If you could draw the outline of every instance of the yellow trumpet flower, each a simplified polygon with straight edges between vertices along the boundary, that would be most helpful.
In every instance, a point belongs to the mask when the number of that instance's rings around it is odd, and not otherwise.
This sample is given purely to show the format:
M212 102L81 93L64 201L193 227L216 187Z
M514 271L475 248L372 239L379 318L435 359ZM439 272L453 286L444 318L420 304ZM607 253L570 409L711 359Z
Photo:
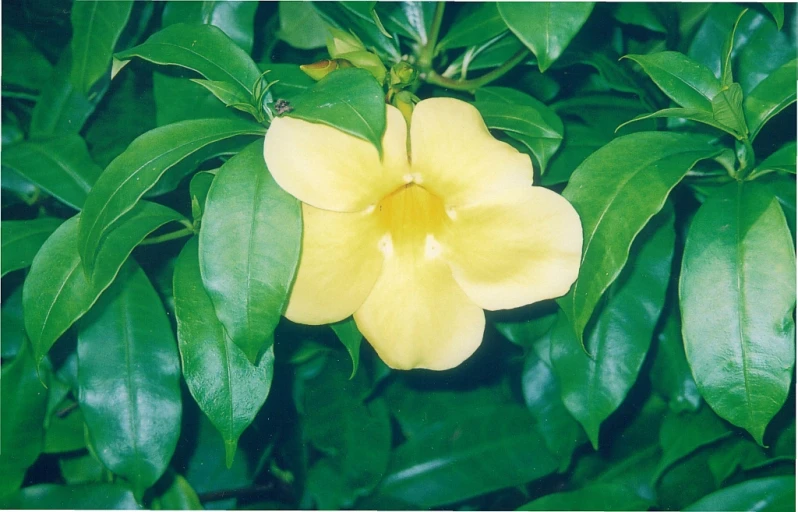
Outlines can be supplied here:
M529 157L492 137L478 111L470 104L450 98L436 98L420 101L413 110L408 153L406 121L398 109L387 105L387 127L383 139L383 160L372 144L328 126L285 117L274 120L266 136L263 155L276 183L303 203L304 231L301 260L285 316L295 322L318 325L336 322L352 315L360 331L387 365L397 369L423 368L441 370L456 367L480 346L485 326L484 310L510 309L565 294L576 278L581 258L582 232L579 216L567 200L546 188L532 186L533 168Z

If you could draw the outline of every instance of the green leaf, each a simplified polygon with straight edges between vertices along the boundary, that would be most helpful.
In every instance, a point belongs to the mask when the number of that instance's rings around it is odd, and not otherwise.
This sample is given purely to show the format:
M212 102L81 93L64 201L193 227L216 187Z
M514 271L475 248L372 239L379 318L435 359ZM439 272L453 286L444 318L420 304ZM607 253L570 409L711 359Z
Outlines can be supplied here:
M135 139L125 152L111 162L98 180L87 197L81 217L78 242L78 247L85 269L91 272L98 261L98 247L101 240L114 229L114 223L137 204L143 195L154 186L163 175L168 171L181 177L195 169L198 164L209 158L227 152L224 142L234 137L250 135L262 135L263 128L253 123L238 120L209 119L185 121L152 130Z
M70 74L72 58L69 51L64 51L46 85L42 89L41 94L31 114L29 138L38 138L63 134L78 134L94 110L98 101L103 95L99 92L90 98L72 85Z
M564 405L561 396L561 388L549 358L552 340L551 335L547 333L535 343L534 350L529 351L524 364L521 383L524 399L529 411L537 419L538 429L550 452L560 460L559 472L565 472L569 467L574 450L587 440L579 424Z
M686 243L679 292L686 354L701 394L719 416L749 431L760 445L766 426L787 398L795 359L793 310L795 306L795 253L784 216L774 195L757 183L731 183L720 189L701 206L691 224Z
M22 297L22 287L17 287L14 291L3 300L1 317L2 343L0 343L0 357L4 360L9 360L15 357L21 350L23 345L27 343L23 318Z
M699 109L677 108L668 108L652 113L642 114L618 126L616 131L632 123L639 121L660 118L675 118L684 119L697 122L708 125L730 134L739 139L743 138L736 131L717 120L711 112Z
M718 445L710 455L708 462L717 486L720 487L730 477L740 470L747 471L767 463L768 457L764 449L748 439L734 437ZM794 456L790 460L794 462Z
M49 454L58 454L80 450L86 448L85 425L83 415L79 409L73 410L63 417L55 413L68 407L76 405L72 399L61 400L56 412L50 415L49 423L46 427L43 452ZM69 391L69 387L64 384L67 392Z
M702 498L683 510L688 511L739 510L747 510L756 512L770 510L789 510L794 507L796 496L795 490L796 484L794 476L778 476L749 480L720 490Z
M575 64L587 65L595 69L611 89L622 92L628 92L636 95L649 104L648 94L637 77L626 67L621 65L618 61L617 55L609 55L598 52L583 52L573 51L563 55L557 62L555 68L571 66ZM635 4L620 4L624 5L637 5Z
M293 109L288 116L311 122L325 124L349 134L372 143L382 156L382 137L386 128L386 108L382 88L368 71L355 68L335 70L304 93L293 98L292 103ZM324 105L323 109L318 106Z
M29 141L13 145L4 150L2 163L4 167L10 168L66 204L76 209L81 209L88 193L102 171L91 159L84 140L80 136L73 134L44 140Z
M238 1L182 2L168 2L164 8L162 23L164 27L179 23L203 24L212 25L219 28L233 40L235 44L248 54L252 52L254 36L254 19L258 4L250 2Z
M167 476L170 481L167 488L159 495L154 500L153 509L158 510L204 510L197 494L188 482L183 476L170 470Z
M783 172L796 174L796 142L793 141L786 144L766 158L750 173L747 179L750 180L772 171Z
M623 272L608 291L606 300L589 332L585 345L588 355L574 336L566 316L561 314L551 333L551 358L554 370L559 378L563 401L570 412L583 426L594 447L598 449L600 427L603 421L618 408L635 382L648 350L664 301L669 280L674 249L673 208L668 206L646 226L638 238Z
M301 70L298 65L290 64L281 64L269 63L267 64L262 64L263 69L271 71L268 77L273 84L270 89L274 98L281 99L292 99L296 96L305 92L317 83Z
M619 3L614 14L615 19L624 24L639 26L655 32L667 34L668 31L660 15L656 10L656 5L641 3Z
M229 82L197 79L191 79L192 82L200 85L210 92L220 101L229 107L238 104L243 104L250 105L250 97L243 94L239 87Z
M44 447L44 425L48 392L45 386L49 373L42 373L44 383L40 381L35 362L28 344L23 343L21 350L11 362L3 362L0 391L0 400L2 404L2 416L0 416L0 471L4 477L0 481L0 500L21 486L25 477L26 470L36 461Z
M245 96L251 94L253 86L260 78L261 73L249 55L235 44L222 30L212 25L178 23L167 27L151 36L145 43L115 55L117 59L126 60L136 57L161 65L174 65L195 71L209 80L218 81L225 81L236 85Z
M748 11L747 7L740 12L724 44L721 56L720 78L721 84L725 87L731 86L734 81L733 79L732 64L732 53L734 49L735 34L740 23L743 17Z
M12 271L29 267L36 254L46 240L61 223L61 219L49 217L42 217L37 219L26 221L2 221L2 266L1 275L3 276Z
M89 453L85 452L86 453L70 454L60 457L58 461L62 476L67 484L78 484L94 482L100 482L104 473L108 472L97 459Z
M271 336L285 308L298 263L301 242L302 224L300 203L278 186L267 169L263 156L263 140L253 143L221 167L209 191L199 239L200 264L204 283L219 318L233 342L244 351L250 361L254 362L272 343Z
M353 498L364 495L371 491L385 472L389 460L391 443L390 417L384 400L378 399L364 402L371 389L371 384L365 372L361 371L351 379L348 361L330 357L319 374L303 382L300 398L303 429L308 440L327 456L312 466L308 475L308 492L314 495L320 508L335 509L353 506Z
M200 273L198 254L198 241L195 236L185 245L176 263L174 274L174 295L178 342L184 378L192 395L202 410L221 434L225 442L227 466L231 467L238 440L243 431L250 425L269 393L274 370L274 356L271 350L266 352L256 366L251 364L242 350L230 340L216 315L210 298L205 290Z
M496 2L465 4L462 10L438 45L439 50L479 45L505 32L508 28L500 14Z
M375 9L389 31L398 33L412 39L422 45L427 45L428 37L434 15L436 4L423 1L383 2L376 2Z
M388 469L375 493L375 498L397 499L421 508L430 508L464 500L493 491L526 483L556 471L560 463L545 447L545 442L538 432L532 417L526 409L515 405L497 405L474 410L472 414L453 421L439 424L395 449Z
M673 464L693 453L702 447L715 443L734 434L708 407L703 407L696 413L671 413L666 416L662 424L659 435L660 445L663 451L662 457L655 474L655 479L659 479Z
M611 136L619 125L647 111L645 107L639 100L627 98L614 93L605 94L586 94L561 100L550 106L563 118L574 117L588 126ZM656 123L650 123L650 127L638 129L656 130Z
M276 36L296 48L307 50L325 47L327 34L327 26L310 3L306 2L292 2L280 1L278 7L280 26Z
M712 100L721 89L721 85L710 69L679 52L667 51L646 55L639 55L631 54L624 57L632 60L639 64L660 89L670 98L682 107L707 111L712 111Z
M333 26L347 31L351 31L358 35L368 48L373 48L383 61L396 62L402 58L397 38L392 38L384 33L375 21L379 19L374 16L374 2L321 2L315 1L311 4L325 22Z
M80 485L37 484L22 489L14 499L12 508L31 509L71 509L75 510L84 509L141 509L129 488L119 484L99 483L89 483Z
M795 85L797 72L796 65L797 60L793 59L776 70L763 80L748 94L743 103L745 118L750 131L750 137L752 141L767 121L780 112L789 105L796 101Z
M601 296L618 275L626 261L633 240L655 213L661 209L670 191L698 161L715 156L720 150L710 145L710 139L696 134L684 134L660 132L645 132L628 135L614 140L586 159L574 173L563 194L573 204L580 216L583 226L583 256L578 278L569 293L558 301L571 322L578 340L582 342L582 334Z
M541 182L542 186L549 186L569 181L573 171L581 165L588 156L607 144L612 140L612 134L580 123L576 121L565 121L563 140L559 150L550 161L547 172L542 177Z
M795 243L796 227L796 185L795 178L782 175L771 174L760 178L757 181L760 185L766 188L776 196L784 213L794 241Z
M360 357L360 347L363 340L363 336L357 328L353 318L351 317L336 323L330 325L332 329L347 351L352 361L352 372L349 379L354 377L357 371Z
M541 172L545 171L549 159L555 154L563 139L563 125L556 113L534 98L513 89L498 87L490 87L477 90L475 104L489 128L501 130L525 145L541 165Z
M550 494L537 499L517 509L531 511L546 510L550 511L591 510L612 510L633 511L646 510L654 503L650 500L644 499L637 495L628 487L617 484L598 484L567 492L562 492Z
M713 118L719 123L729 128L736 138L740 139L745 137L749 134L743 112L743 97L742 90L739 84L733 83L726 89L721 90L712 100L712 104Z
M90 277L81 268L77 245L79 215L64 222L46 241L35 257L23 288L23 300L26 330L33 346L35 359L39 365L55 341L77 320L86 313L105 289L111 284L122 265L132 251L149 233L170 222L186 221L180 214L166 207L153 203L142 201L120 220L116 228L102 243L99 250L98 263Z
M482 44L468 48L464 53L459 56L449 65L444 74L453 78L465 76L468 72L494 68L499 66L511 58L525 47L516 36L508 32Z
M784 22L784 3L765 3L761 5L770 12L776 24L778 30L782 29Z
M546 2L538 3L498 3L498 10L508 27L532 52L537 57L539 69L544 72L562 53L587 20L593 8L594 4L590 2L574 2L568 3Z
M681 333L681 325L675 305L666 306L666 319L660 331L656 337L656 355L649 375L653 389L668 400L670 410L677 413L689 411L696 412L701 404L701 396L693 378L685 356Z
M29 40L23 33L9 26L3 28L3 36L2 59L4 63L2 80L4 92L7 86L12 86L37 91L41 90L49 79L53 71L53 66Z
M92 85L108 72L115 45L127 23L133 5L133 1L120 1L108 2L96 0L77 2L73 5L71 13L73 36L71 41L72 61L72 67L70 76L72 83L77 90L88 95Z
M201 171L196 173L192 178L189 185L189 191L191 199L192 211L192 216L195 222L201 219L205 209L205 204L210 187L219 169L211 171Z
M129 262L114 285L104 294L81 323L78 334L78 398L94 451L106 467L131 483L136 496L140 497L165 471L177 444L181 420L180 365L173 333L159 296L142 270L134 262Z

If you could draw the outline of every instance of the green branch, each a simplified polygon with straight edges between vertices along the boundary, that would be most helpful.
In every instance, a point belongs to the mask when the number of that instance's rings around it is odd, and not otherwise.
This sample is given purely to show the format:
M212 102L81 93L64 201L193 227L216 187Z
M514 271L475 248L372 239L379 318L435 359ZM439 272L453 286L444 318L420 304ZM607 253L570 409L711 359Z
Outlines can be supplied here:
M454 90L471 92L500 78L524 60L528 54L528 50L524 48L520 50L512 57L497 68L477 78L466 80L455 80L442 76L434 71L430 71L421 77L428 83Z

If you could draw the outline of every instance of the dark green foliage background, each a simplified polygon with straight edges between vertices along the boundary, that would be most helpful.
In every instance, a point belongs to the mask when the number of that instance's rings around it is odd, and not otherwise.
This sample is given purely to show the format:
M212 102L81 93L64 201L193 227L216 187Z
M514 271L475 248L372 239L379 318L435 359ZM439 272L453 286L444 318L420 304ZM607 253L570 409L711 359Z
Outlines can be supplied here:
M9 0L2 3L2 373L0 459L0 505L4 508L510 509L539 510L789 510L795 503L795 339L796 5L777 4L321 2L74 2L67 0ZM483 346L464 365L446 372L392 371L378 359L350 319L331 326L306 327L281 319L299 257L301 206L275 184L262 161L262 141L279 100L288 100L294 117L331 125L379 146L385 124L384 93L393 101L449 95L474 103L495 135L532 157L537 183L563 193L580 213L586 238L580 275L569 295L516 310L490 313ZM389 68L405 59L420 72L410 86L376 82L373 55L316 83L297 67L330 58L325 47L328 25L352 32Z

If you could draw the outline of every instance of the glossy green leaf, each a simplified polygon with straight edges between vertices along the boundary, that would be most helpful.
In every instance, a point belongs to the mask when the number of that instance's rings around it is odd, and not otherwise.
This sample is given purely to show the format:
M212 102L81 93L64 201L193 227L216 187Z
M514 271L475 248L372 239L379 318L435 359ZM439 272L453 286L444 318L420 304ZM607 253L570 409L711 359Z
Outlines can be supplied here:
M251 53L253 47L254 33L254 19L258 4L244 1L223 1L185 2L177 1L166 4L163 14L162 26L167 26L179 23L203 24L212 25L219 28L226 34L246 53Z
M376 498L398 499L420 508L431 508L463 500L489 492L526 483L558 470L559 462L545 447L545 441L537 431L534 420L526 409L515 405L498 405L474 411L472 415L460 418L456 421L441 423L395 449L388 469L375 493Z
M209 158L227 152L225 144L229 139L241 136L259 135L263 133L262 127L253 123L237 120L208 119L186 121L151 130L133 141L126 151L109 164L87 197L81 217L78 241L78 247L84 268L91 271L98 262L98 248L101 241L108 233L113 231L115 222L134 207L144 194L153 187L165 173L184 175L195 169L198 164Z
M796 227L796 219L798 216L796 212L796 192L795 179L787 176L775 174L764 176L756 181L769 190L776 196L783 211L795 243Z
M353 378L357 371L360 357L360 347L363 340L363 336L357 328L353 318L351 317L331 325L332 329L347 351L352 361L352 372L349 379Z
M750 480L722 489L702 498L683 510L688 511L745 510L755 512L777 510L790 510L795 506L796 492L795 476L777 476Z
M202 86L216 97L220 101L229 107L238 104L250 105L250 97L243 94L240 88L229 82L197 79L193 79L190 81Z
M742 136L737 131L726 125L718 121L711 112L699 109L675 108L668 108L652 113L642 114L618 126L616 131L632 123L640 121L661 118L675 118L693 121L708 125L730 134L741 140Z
M765 427L787 398L795 359L793 310L795 306L795 252L783 213L774 195L754 182L729 184L720 189L702 205L691 224L686 243L679 290L686 355L701 394L718 415L747 430L761 445Z
M710 455L708 463L716 483L720 487L731 476L739 470L745 471L756 467L766 462L768 458L765 450L749 439L734 437L720 444Z
M410 38L422 45L427 44L436 5L430 2L412 0L401 2L376 2L375 9L385 26L391 33L395 32Z
M144 272L131 261L122 271L119 279L100 299L81 323L78 334L78 398L94 451L107 468L130 482L136 496L140 497L165 471L175 449L180 432L181 404L179 358L172 329L160 299Z
M209 191L199 239L200 264L204 283L219 318L233 342L242 349L250 361L256 361L259 355L271 345L271 336L285 308L298 263L301 243L302 224L300 203L278 186L267 169L263 157L263 141L256 141L222 166Z
M776 70L758 84L746 97L743 103L745 118L750 131L750 138L754 139L766 122L796 100L795 84L797 71L795 58Z
M670 98L682 107L708 111L712 110L711 102L721 89L721 83L715 76L710 69L679 52L667 51L645 55L638 55L632 54L624 57L632 60L639 64L660 89Z
M640 100L623 97L615 93L603 93L601 94L587 94L561 100L550 106L563 118L573 117L581 121L588 126L611 136L619 125L648 111ZM649 123L650 127L639 127L634 131L653 130L657 129L655 123Z
M200 220L205 209L205 202L211 185L216 176L218 169L211 171L202 171L195 174L192 178L189 185L189 192L191 197L192 215L195 222Z
M141 509L131 491L125 485L105 483L89 483L77 485L38 484L24 488L13 499L13 508L30 509L123 509Z
M438 44L439 50L479 45L505 32L509 28L499 13L496 2L486 2L484 3L476 3L465 6L461 13Z
M607 298L588 334L584 349L575 338L565 315L561 315L551 332L551 358L554 370L559 378L563 401L570 412L583 426L594 447L598 448L600 426L605 419L618 408L635 382L646 355L663 306L670 275L674 246L673 210L669 205L641 232L622 273L607 293Z
M692 375L685 356L681 333L681 325L678 315L678 311L675 305L667 306L664 315L668 315L656 337L656 355L649 375L653 389L668 400L670 410L677 413L689 411L693 412L697 411L701 404L701 396Z
M45 387L49 373L42 373L44 383L40 381L35 362L28 344L24 344L12 362L3 362L0 391L0 400L2 404L2 416L0 416L0 472L4 476L0 481L0 500L21 486L27 469L36 461L44 447L44 425L48 393Z
M317 83L301 70L298 65L273 63L262 64L263 69L269 71L268 78L270 82L274 82L270 89L276 99L290 99L305 92Z
M2 270L0 275L5 275L9 272L30 266L36 254L46 240L61 223L61 219L49 217L43 217L27 221L2 221L2 229Z
M712 106L713 118L721 124L731 129L731 132L739 139L746 137L748 132L743 112L743 99L742 90L739 84L733 83L726 89L721 90L712 100Z
M382 155L382 137L386 128L386 111L383 90L370 73L364 69L350 68L334 71L304 93L293 98L291 102L293 109L288 116L311 122L325 124L372 143ZM324 105L323 109L318 107Z
M71 13L73 36L71 41L72 61L72 66L70 78L75 88L84 94L88 94L93 84L109 71L114 48L129 18L133 3L132 1L118 1L110 2L95 0L74 3Z
M477 90L475 104L489 128L503 131L526 146L540 164L543 173L551 156L555 154L563 139L563 125L556 113L534 98L513 89L498 87L490 87Z
M62 476L67 484L78 484L94 482L99 482L103 474L108 472L97 459L88 452L84 453L79 453L75 454L68 454L60 457L58 461Z
M558 151L550 161L547 171L542 177L541 182L542 186L549 186L569 181L572 174L584 161L590 155L607 144L612 140L612 134L575 121L565 121L563 141Z
M648 93L640 83L640 79L625 66L620 63L617 55L598 52L590 52L572 51L562 56L557 62L555 68L565 67L577 64L587 65L595 69L611 89L622 92L628 92L637 95L647 104L651 104Z
M145 43L115 55L117 59L126 60L136 57L161 65L174 65L195 71L209 80L230 82L240 88L242 94L249 95L254 85L259 79L261 73L249 55L236 45L234 41L220 29L212 25L179 23L167 27L151 36Z
M624 24L639 26L655 32L667 34L667 28L663 23L662 16L656 10L656 5L646 3L627 2L623 3L619 3L614 14L615 19Z
M23 317L22 298L22 288L20 285L9 295L3 300L2 307L2 312L0 318L0 329L2 332L2 343L0 343L0 357L4 360L9 360L15 357L20 351L23 345L27 343Z
M40 96L31 114L31 118L29 134L30 138L36 138L64 134L78 134L94 110L101 96L100 92L90 98L73 86L70 76L72 58L68 51L64 51L55 67L51 76L47 82L42 88Z
M327 26L309 2L291 2L281 1L278 8L280 24L280 28L277 34L279 38L296 48L306 50L324 47L328 33Z
M401 54L397 38L387 36L375 20L374 9L375 4L371 2L325 2L313 1L312 5L325 22L335 27L345 30L354 32L369 48L373 48L383 61L394 62L400 60Z
M113 232L109 234L100 246L98 262L90 279L81 267L77 246L79 216L75 216L62 224L46 241L34 259L23 289L23 300L26 330L33 345L35 358L38 365L54 343L71 325L88 311L100 295L112 282L132 250L150 233L169 222L184 221L182 216L169 208L153 203L142 201L121 219Z
M453 77L462 77L469 72L488 69L498 67L524 48L523 43L513 34L508 32L476 46L468 48L449 65L443 75Z
M30 141L10 146L3 151L2 165L12 169L53 196L75 209L81 209L88 193L102 171L92 160L84 141L79 135L65 135L60 137L43 140Z
M528 353L524 365L521 381L523 396L530 413L534 416L538 424L538 429L550 452L560 460L559 472L564 472L569 467L574 450L587 440L579 424L565 406L561 398L561 388L549 358L552 340L551 334L545 334Z
M749 175L748 179L753 179L769 172L775 171L796 174L796 142L793 141L786 144L763 160Z
M86 447L84 416L79 409L72 410L62 416L61 411L66 411L77 404L71 399L65 399L60 402L54 413L50 415L49 423L46 427L45 433L43 453L56 454L81 450ZM65 385L67 392L69 387ZM53 379L50 384L57 380Z
M616 484L597 484L572 491L556 493L544 496L524 505L516 510L547 511L602 510L636 511L648 509L653 503L649 500L640 497L627 487Z
M539 69L544 72L563 52L587 20L595 4L588 2L575 2L563 3L551 2L529 3L498 3L499 12L509 28L532 52L537 57Z
M775 2L773 3L766 3L762 4L764 8L768 10L776 23L777 29L780 30L782 29L784 22L784 4Z
M204 510L197 494L188 482L182 475L169 471L164 480L167 480L168 486L154 500L152 508L158 510Z
M352 506L354 498L367 494L379 482L388 465L391 443L390 417L385 403L381 398L365 402L371 386L365 371L361 371L350 380L349 363L344 359L330 357L319 374L303 382L300 399L301 405L303 430L309 441L327 456L312 466L308 478L308 492L314 495L320 508L335 509ZM335 488L335 493L328 493L328 484Z
M686 457L704 446L712 444L733 434L729 427L714 414L708 407L704 406L697 413L671 413L666 416L662 424L659 435L660 443L663 453L657 469L655 478L660 478L668 468L681 459Z
M724 43L721 55L720 80L722 85L725 87L731 86L734 81L733 79L732 62L732 55L734 48L735 35L738 27L743 17L748 11L747 7L740 12L729 34Z
M578 278L569 293L558 301L568 317L579 340L601 296L618 275L626 260L633 240L653 215L661 209L670 191L698 161L715 156L720 151L709 144L710 140L700 135L659 132L646 132L628 135L614 140L586 159L574 173L563 195L573 204L580 216L583 227L583 256Z
M217 317L210 298L205 290L200 273L198 254L198 242L196 237L186 243L176 264L174 274L175 315L177 322L177 335L184 378L192 395L200 407L221 434L225 442L227 465L231 466L239 437L250 424L268 396L271 385L274 368L274 356L271 350L266 351L256 366L250 363L243 351L231 341Z
M656 483L656 493L658 506L664 510L681 510L698 499L717 490L708 462L712 451L708 448L698 450L672 466Z
M53 71L53 66L29 40L22 32L7 25L3 31L2 59L4 63L2 80L4 89L9 86L19 87L35 91L41 90L49 79Z

